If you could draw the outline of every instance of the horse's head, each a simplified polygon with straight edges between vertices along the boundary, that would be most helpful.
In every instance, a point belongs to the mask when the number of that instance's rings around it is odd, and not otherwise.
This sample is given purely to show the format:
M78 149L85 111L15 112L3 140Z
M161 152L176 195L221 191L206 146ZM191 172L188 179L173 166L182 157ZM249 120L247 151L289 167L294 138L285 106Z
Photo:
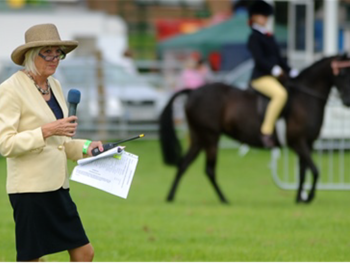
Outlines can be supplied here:
M350 58L346 55L342 55L344 56L339 56L332 60L331 65L334 77L334 84L338 90L340 94L341 99L344 105L349 106L350 106Z

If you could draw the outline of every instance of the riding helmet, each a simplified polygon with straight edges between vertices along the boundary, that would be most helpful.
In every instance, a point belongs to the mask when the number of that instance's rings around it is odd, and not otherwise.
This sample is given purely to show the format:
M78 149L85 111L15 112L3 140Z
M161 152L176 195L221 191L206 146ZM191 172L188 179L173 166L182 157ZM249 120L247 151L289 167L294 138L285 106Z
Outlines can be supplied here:
M250 16L258 14L260 15L269 16L273 14L274 12L274 10L272 6L266 2L262 0L257 0L253 2L249 8L249 17L252 17Z

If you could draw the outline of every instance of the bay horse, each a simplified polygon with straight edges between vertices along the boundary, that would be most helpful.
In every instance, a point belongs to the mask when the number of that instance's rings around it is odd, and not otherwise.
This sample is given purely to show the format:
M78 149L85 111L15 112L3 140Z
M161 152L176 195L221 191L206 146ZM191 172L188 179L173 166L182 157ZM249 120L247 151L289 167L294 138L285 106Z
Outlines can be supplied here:
M262 148L263 144L260 140L260 128L263 118L258 109L262 96L251 89L244 90L222 83L211 83L194 90L184 89L173 94L160 116L159 125L159 133L163 159L166 164L177 166L177 172L166 201L173 201L179 182L186 170L199 154L201 150L205 150L206 158L205 171L221 202L229 203L217 184L215 170L217 159L219 137L224 134L236 140L254 147ZM323 58L306 68L294 79L289 79L286 85L288 92L288 101L282 115L286 123L286 132L287 146L297 154L299 161L299 183L295 202L310 202L314 199L316 186L319 172L311 156L313 148L313 143L318 137L322 125L325 107L331 89L334 85L339 92L342 102L346 106L350 106L350 59L345 55L337 55ZM190 145L186 154L182 156L182 149L174 128L172 105L175 99L182 94L187 94L185 110L190 136ZM303 185L307 168L311 170L313 179L311 188L306 199L302 198ZM273 136L278 143L276 131Z

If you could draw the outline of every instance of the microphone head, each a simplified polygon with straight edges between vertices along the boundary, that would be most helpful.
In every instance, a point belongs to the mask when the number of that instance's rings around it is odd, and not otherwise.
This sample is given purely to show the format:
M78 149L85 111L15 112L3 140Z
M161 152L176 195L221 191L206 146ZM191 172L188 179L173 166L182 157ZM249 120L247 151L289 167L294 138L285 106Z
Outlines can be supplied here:
M70 89L72 90L69 90L68 94L68 98L67 99L69 103L74 104L78 104L80 101L81 94L79 90L74 89Z

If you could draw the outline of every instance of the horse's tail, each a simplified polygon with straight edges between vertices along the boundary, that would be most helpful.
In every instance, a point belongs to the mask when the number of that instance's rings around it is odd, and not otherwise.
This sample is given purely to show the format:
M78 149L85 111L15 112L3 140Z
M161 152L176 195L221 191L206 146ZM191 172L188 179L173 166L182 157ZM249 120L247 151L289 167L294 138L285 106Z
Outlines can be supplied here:
M188 89L184 89L174 94L170 99L160 116L159 123L159 131L160 141L163 158L164 163L171 165L177 165L179 162L181 157L182 151L181 145L176 135L176 132L174 127L173 116L173 108L172 106L175 99L180 95L184 94L188 95L192 90Z

